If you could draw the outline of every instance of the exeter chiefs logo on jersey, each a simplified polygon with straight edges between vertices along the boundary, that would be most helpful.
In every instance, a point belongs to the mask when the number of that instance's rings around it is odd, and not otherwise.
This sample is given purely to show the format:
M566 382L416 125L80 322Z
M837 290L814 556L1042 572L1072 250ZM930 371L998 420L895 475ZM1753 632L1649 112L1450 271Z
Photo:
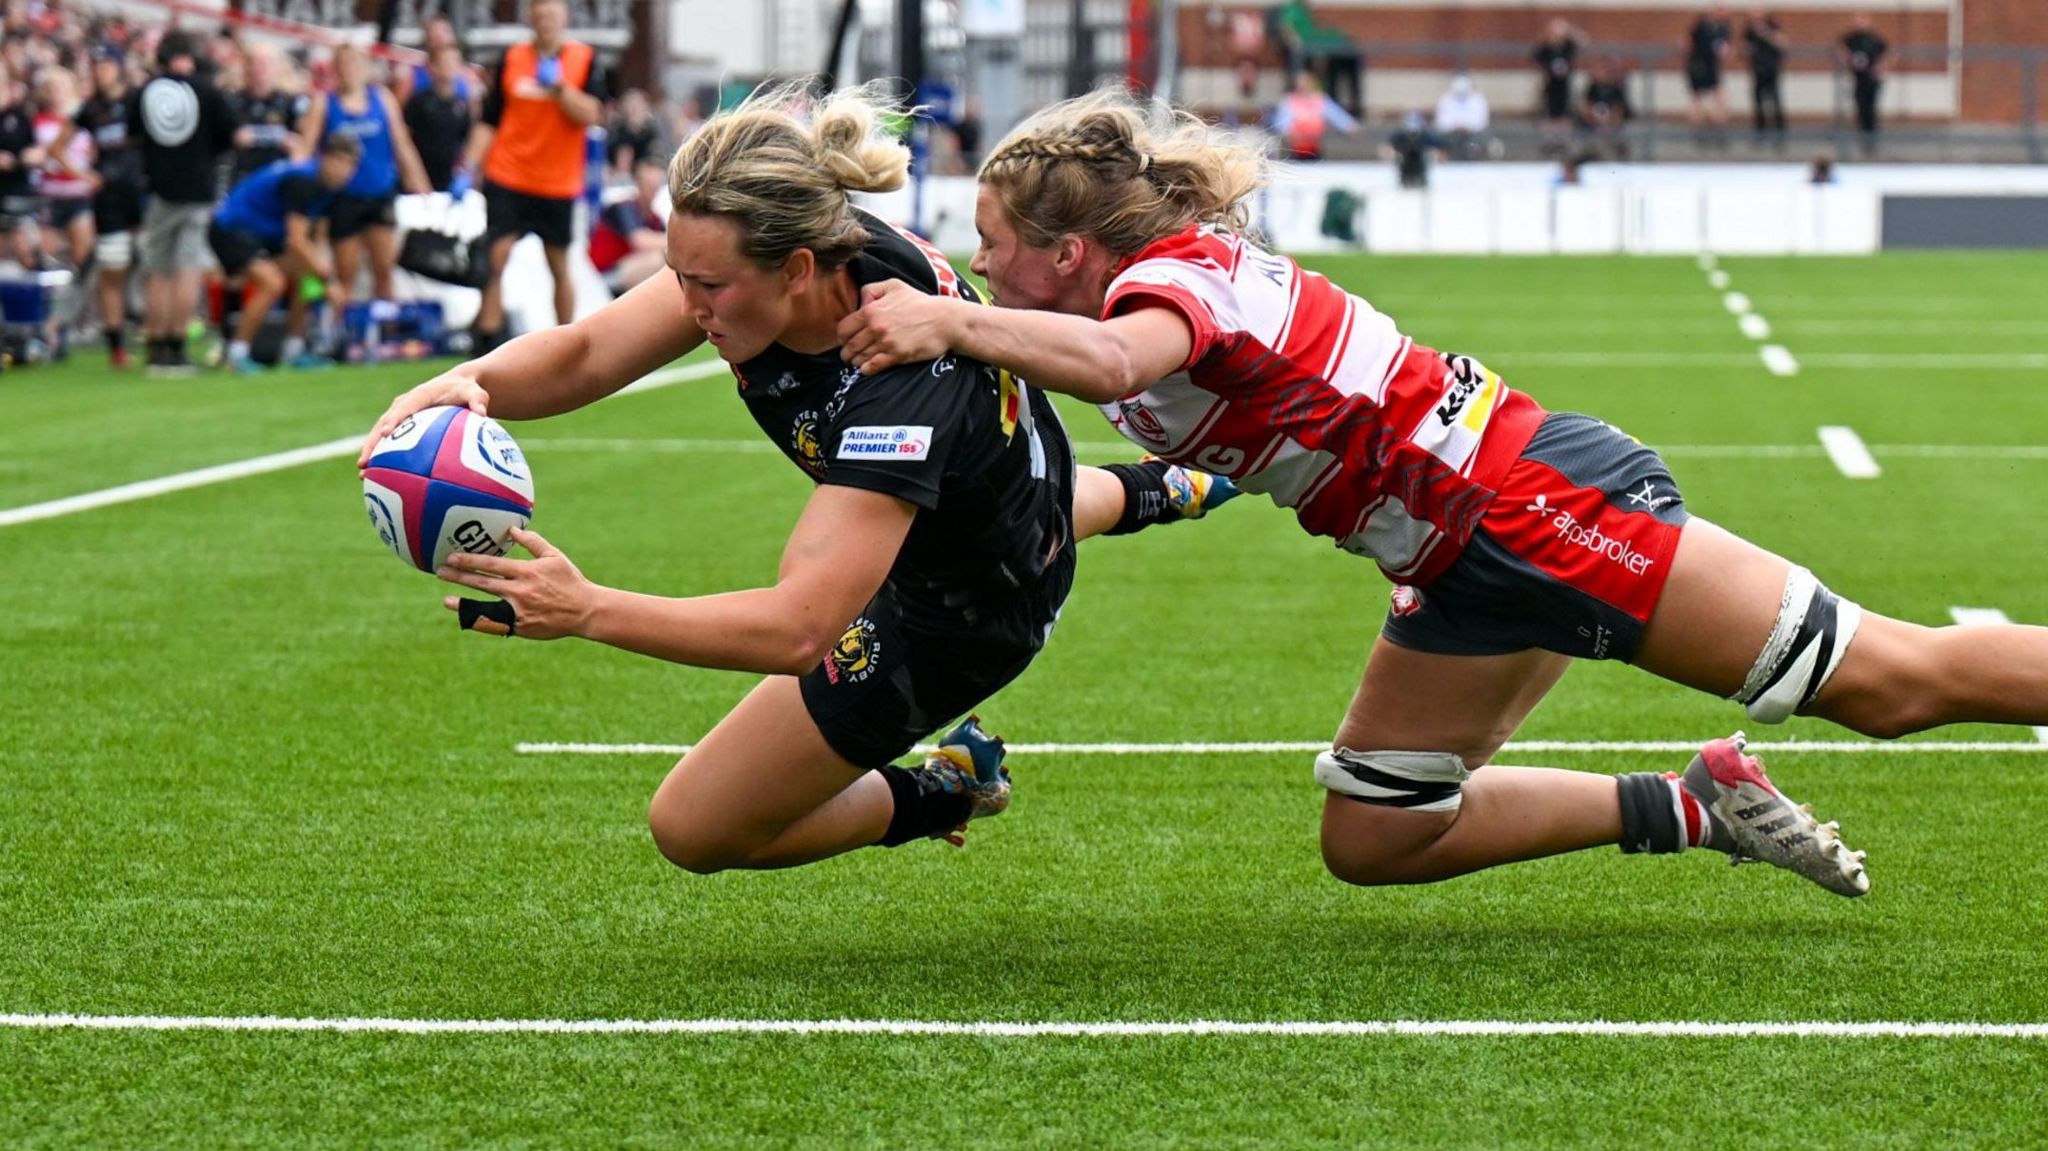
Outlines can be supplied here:
M828 682L834 684L863 682L878 669L882 646L877 637L875 624L865 617L860 617L844 632L829 654L824 664L824 669Z
M792 423L790 434L791 446L798 456L803 467L814 475L822 475L824 471L822 444L820 437L818 415L815 411L804 411L797 416Z
M197 130L200 112L197 94L189 84L161 77L152 81L143 89L139 100L142 119L149 136L160 146L170 148L181 146L191 139Z

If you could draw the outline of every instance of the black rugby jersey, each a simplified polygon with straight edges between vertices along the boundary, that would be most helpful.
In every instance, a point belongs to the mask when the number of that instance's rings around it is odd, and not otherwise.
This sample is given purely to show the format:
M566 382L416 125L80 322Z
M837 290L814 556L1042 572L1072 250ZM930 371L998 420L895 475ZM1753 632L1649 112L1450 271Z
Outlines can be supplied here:
M247 92L234 94L228 97L239 127L252 129L250 144L236 147L231 178L236 182L278 160L290 158L288 139L307 107L306 99L280 90L260 97Z
M840 359L837 350L809 356L777 344L735 368L740 396L763 431L816 483L856 487L900 497L920 509L887 580L908 604L956 609L998 602L1013 590L1039 581L1052 557L1071 544L1071 449L1051 402L1005 371L959 356L898 366L867 377ZM857 285L898 278L926 292L981 300L934 249L864 212L856 212L872 239L847 267Z

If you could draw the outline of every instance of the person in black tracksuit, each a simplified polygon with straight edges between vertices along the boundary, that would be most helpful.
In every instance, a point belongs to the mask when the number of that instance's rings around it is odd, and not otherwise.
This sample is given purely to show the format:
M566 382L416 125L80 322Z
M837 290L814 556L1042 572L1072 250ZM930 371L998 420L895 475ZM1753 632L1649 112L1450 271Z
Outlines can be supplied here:
M1873 22L1867 14L1859 13L1854 18L1851 29L1842 38L1839 56L1851 75L1858 128L1864 153L1868 155L1875 151L1879 124L1878 101L1884 77L1883 59L1890 45L1875 31Z
M1782 72L1788 43L1777 20L1760 10L1752 14L1743 31L1753 83L1753 115L1755 132L1759 143L1771 138L1781 149L1786 141L1787 125L1781 91Z
M94 91L74 115L71 131L86 133L94 144L94 171L99 184L92 202L96 235L94 254L100 311L111 367L128 366L126 294L130 273L135 261L136 233L142 220L145 189L139 154L130 142L127 105L130 97L119 53L107 50L95 53L93 65ZM68 137L59 141L60 151L69 147Z

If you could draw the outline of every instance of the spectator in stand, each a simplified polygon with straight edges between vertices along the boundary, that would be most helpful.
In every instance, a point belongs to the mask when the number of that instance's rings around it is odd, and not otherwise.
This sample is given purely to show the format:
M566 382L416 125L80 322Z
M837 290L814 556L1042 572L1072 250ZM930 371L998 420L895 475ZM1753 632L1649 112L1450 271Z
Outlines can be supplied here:
M1689 118L1697 142L1707 147L1725 146L1728 116L1725 91L1723 87L1724 67L1732 39L1732 28L1725 7L1717 4L1693 23L1686 38L1686 75L1691 98Z
M404 120L424 167L428 181L435 191L450 192L458 201L468 194L470 179L459 167L473 123L472 102L465 90L467 68L459 48L453 44L442 44L434 49L427 66L427 81L415 89L404 106Z
M281 83L284 62L274 48L266 44L251 45L244 57L245 85L228 99L239 123L235 135L235 151L231 183L236 183L275 162L295 156L306 147L294 127L303 120L309 105L304 95L288 91Z
M1360 125L1346 110L1324 92L1313 74L1304 70L1296 73L1293 89L1276 105L1269 127L1281 141L1285 158L1301 161L1315 161L1322 157L1327 133L1332 126L1345 135L1356 135Z
M145 190L139 154L130 144L127 106L131 95L123 59L117 50L103 46L94 50L92 65L93 93L77 110L70 133L88 141L91 147L92 213L96 236L93 255L102 328L112 368L125 368L130 363L127 347L127 290L129 271L135 261L135 231L142 219ZM60 155L69 153L73 143L69 137L60 140L56 149Z
M651 157L664 162L673 150L665 143L663 126L656 117L646 94L638 89L629 89L622 94L618 102L618 112L606 127L606 161L609 172L607 183L631 181L639 159Z
M1362 114L1364 56L1358 45L1343 31L1318 24L1306 0L1287 0L1270 11L1270 27L1284 50L1289 76L1321 65L1323 87L1353 115Z
M1572 84L1579 53L1590 43L1584 34L1569 22L1561 18L1553 18L1549 23L1546 38L1537 45L1533 57L1541 75L1542 95L1542 146L1544 151L1561 153L1566 149L1571 117Z
M1427 186L1429 165L1433 162L1441 162L1443 155L1440 143L1430 131L1424 113L1419 110L1412 110L1404 114L1401 128L1392 135L1382 150L1383 156L1395 162L1401 188L1420 189Z
M984 124L981 101L978 95L970 94L964 100L961 114L952 127L962 163L970 175L978 169L984 140Z
M585 130L600 117L607 91L591 47L565 38L567 11L565 0L534 0L528 11L534 40L510 47L501 61L478 124L472 129L466 167L484 172L490 269L476 322L475 354L482 355L506 337L501 278L514 243L528 233L539 235L554 281L554 302L557 321L566 324L574 318L574 294L568 263L576 200L585 185Z
M80 104L76 74L60 66L46 69L39 76L35 137L46 158L39 174L44 206L45 265L54 260L74 273L72 284L60 295L61 305L51 310L46 338L57 360L67 357L69 328L83 297L81 277L93 251L95 239L91 208L94 190L91 143L70 129Z
M1432 127L1445 151L1454 158L1462 160L1482 159L1488 154L1491 138L1488 134L1490 123L1490 107L1486 98L1467 73L1461 72L1454 75L1446 92L1439 98L1432 122Z
M9 63L0 59L0 233L7 237L9 255L25 268L36 268L40 261L37 221L41 203L34 184L34 172L45 160L44 149L36 143L33 113L24 98Z
M327 212L328 237L332 244L337 282L352 290L357 283L366 250L369 258L374 301L393 301L397 253L395 200L402 184L407 191L424 194L432 190L395 96L383 85L373 81L369 55L357 45L345 44L334 53L336 87L323 98L312 98L298 132L304 141L324 142L337 135L353 136L359 145L359 158L349 182Z
M1781 93L1782 73L1788 42L1777 20L1761 8L1751 14L1744 31L1753 83L1753 117L1757 143L1773 142L1781 151L1786 143L1787 123Z
M667 188L667 165L660 157L641 157L634 169L635 198L607 206L590 232L589 255L593 265L604 277L608 287L616 297L665 268L665 223L656 204Z
M174 30L162 35L157 51L160 72L129 99L128 137L140 151L149 199L142 224L141 250L146 302L145 327L149 342L148 369L155 375L186 375L194 370L186 352L187 327L196 314L201 279L212 261L206 237L216 197L216 160L232 146L236 120L221 94L197 74L197 55L190 35Z
M1878 100L1884 77L1882 59L1890 46L1875 30L1871 17L1866 13L1856 13L1851 27L1841 40L1838 55L1851 74L1857 121L1863 153L1867 156L1875 152L1879 127Z
M263 370L252 358L251 346L276 301L291 291L280 359L297 367L324 366L326 361L307 356L304 337L308 306L296 288L307 274L329 281L328 295L336 308L345 306L349 286L336 279L333 263L319 245L314 224L329 212L358 166L361 144L355 136L337 133L326 137L316 158L300 161L280 160L236 184L213 219L208 238L225 275L246 281L249 296L226 351L226 364L240 375Z
M1626 125L1633 115L1626 88L1626 76L1620 64L1611 57L1597 62L1591 70L1591 78L1583 94L1580 113L1580 124L1592 137L1593 154L1622 159L1628 156L1628 146L1623 134Z
M455 90L459 98L474 109L478 85L473 82L470 68L463 56L459 39L451 21L445 17L435 17L427 22L422 31L421 51L425 61L395 68L393 89L403 106L409 104L412 96L433 84L432 71L436 54L445 49L454 49L456 72Z
M693 95L683 99L673 120L672 135L676 147L679 148L700 130L705 124L702 101Z

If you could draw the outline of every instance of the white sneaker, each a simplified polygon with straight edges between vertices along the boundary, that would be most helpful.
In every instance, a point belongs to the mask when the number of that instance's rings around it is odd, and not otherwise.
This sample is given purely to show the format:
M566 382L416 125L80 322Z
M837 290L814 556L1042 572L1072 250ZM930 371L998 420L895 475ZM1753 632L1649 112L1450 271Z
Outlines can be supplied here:
M1704 745L1685 771L1686 789L1697 796L1713 794L1713 810L1736 842L1732 862L1764 861L1794 872L1837 894L1853 898L1866 894L1871 886L1864 864L1865 852L1849 850L1841 839L1837 822L1820 823L1812 816L1810 805L1795 805L1769 781L1759 760L1744 753L1747 738L1740 732Z

